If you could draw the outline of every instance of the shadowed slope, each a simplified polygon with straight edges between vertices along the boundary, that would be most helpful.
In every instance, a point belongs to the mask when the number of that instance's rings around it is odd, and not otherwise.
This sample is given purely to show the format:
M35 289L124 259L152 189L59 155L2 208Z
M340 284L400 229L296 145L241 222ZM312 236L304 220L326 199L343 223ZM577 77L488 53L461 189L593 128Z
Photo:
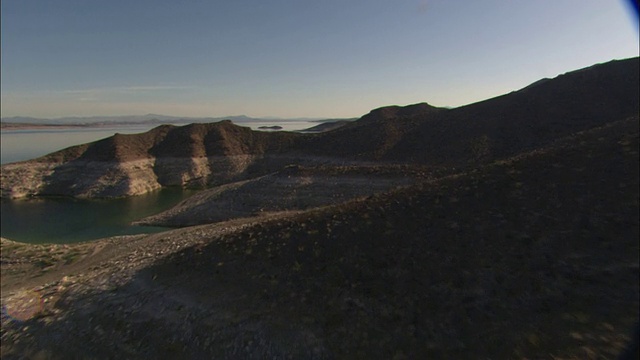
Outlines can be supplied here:
M403 107L397 106L389 106L373 110L358 120L327 133L319 134L300 144L304 147L304 151L316 154L330 155L340 157L353 158L361 160L378 160L382 158L405 136L416 128L418 121L426 121L433 118L439 114L447 111L447 109L434 107L426 103L422 103ZM413 148L412 152L423 151L423 146ZM407 162L408 158L400 160Z
M614 61L567 73L554 79L532 85L516 92L448 111L435 121L422 121L415 130L407 134L386 156L390 159L411 159L417 161L435 163L475 163L502 158L543 146L563 136L602 125L610 122L636 116L640 111L640 93L639 58Z
M401 353L410 358L471 358L480 354L495 358L560 356L579 357L586 351L605 357L619 353L638 314L638 122L637 118L574 137L550 150L541 151L463 175L452 177L367 200L259 224L234 235L213 239L208 247L188 250L143 273L175 291L183 292L215 313L223 309L230 313L224 323L200 330L218 335L221 342L211 348L211 354L229 356L271 352L299 357L319 357L344 357L354 353L369 357L393 358ZM245 348L228 351L224 344L244 343L256 339Z
M636 115L640 112L639 58L610 62L571 72L549 80L538 82L519 91L451 110L432 107L426 104L418 104L405 107L388 107L375 110L356 122L325 134L321 134L313 139L309 151L337 156L375 159L397 162L416 162L436 165L455 166L483 163L546 145L561 137Z
M168 135L164 140L148 150L149 154L158 157L181 157L186 158L210 156L225 156L255 154L262 154L266 152L277 152L286 150L290 147L296 134L280 132L272 133L253 131L249 128L235 125L230 121L226 120L218 123L202 124L192 124L177 128Z
M261 343L274 345L281 355L310 356L310 348L319 347L326 358L361 354L365 357L392 358L400 353L411 358L472 358L481 354L493 358L580 357L585 351L605 357L615 355L624 345L628 331L638 318L638 185L638 118L616 123L567 139L550 149L528 154L478 170L369 199L257 225L234 235L212 240L208 247L185 251L163 265L144 272L174 290L180 289L193 298L234 314L226 324L232 328L221 343L259 336L260 341L234 355L265 351ZM213 349L214 354L230 356L223 346ZM215 333L223 332L222 327L210 329Z
M325 205L341 203L354 198L369 196L376 193L415 183L420 178L424 178L425 172L419 167L392 167L370 166L354 167L321 166L310 168L290 166L280 171L248 180L223 185L204 190L163 212L135 222L140 225L170 226L181 227L212 223L230 219L265 215L272 212L302 210Z

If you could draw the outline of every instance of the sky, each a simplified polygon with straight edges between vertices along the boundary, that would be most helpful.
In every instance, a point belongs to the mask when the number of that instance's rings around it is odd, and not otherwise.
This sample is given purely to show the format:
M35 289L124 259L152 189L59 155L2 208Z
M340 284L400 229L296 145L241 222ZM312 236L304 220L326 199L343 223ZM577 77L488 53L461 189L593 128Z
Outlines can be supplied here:
M612 0L489 0L474 1L426 0L195 0L188 1L144 0L1 0L1 68L0 89L2 117L19 116L41 117L139 115L150 113L194 117L215 117L232 115L329 118L358 117L377 107L427 102L436 106L456 107L517 90L537 80L606 61L639 56L638 21L627 2Z

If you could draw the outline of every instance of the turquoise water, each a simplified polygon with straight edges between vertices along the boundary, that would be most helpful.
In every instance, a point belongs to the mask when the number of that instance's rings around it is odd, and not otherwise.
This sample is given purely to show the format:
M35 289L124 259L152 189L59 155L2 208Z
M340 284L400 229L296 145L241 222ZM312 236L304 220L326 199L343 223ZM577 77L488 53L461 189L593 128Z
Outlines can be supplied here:
M172 189L163 189L147 194L128 198L105 200L85 200L66 198L41 198L22 200L4 200L0 201L1 221L0 233L3 237L17 241L31 243L72 243L119 235L159 232L167 228L155 227L131 226L131 222L166 209L196 192L192 190Z

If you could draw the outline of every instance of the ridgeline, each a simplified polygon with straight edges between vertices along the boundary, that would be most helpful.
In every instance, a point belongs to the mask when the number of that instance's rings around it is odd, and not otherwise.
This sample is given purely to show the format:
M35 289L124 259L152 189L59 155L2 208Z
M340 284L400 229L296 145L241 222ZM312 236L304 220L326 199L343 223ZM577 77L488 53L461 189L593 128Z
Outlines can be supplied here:
M257 132L225 122L159 127L140 135L118 135L101 141L69 148L38 159L2 166L2 197L61 195L84 197L134 196L163 186L203 187L202 191L168 211L140 221L182 227L162 233L111 238L77 245L28 245L2 239L2 358L8 358L364 358L397 359L432 358L616 358L631 339L631 330L639 317L639 186L639 59L635 58L601 64L537 82L516 92L455 109L436 108L426 104L376 109L356 121L322 133Z

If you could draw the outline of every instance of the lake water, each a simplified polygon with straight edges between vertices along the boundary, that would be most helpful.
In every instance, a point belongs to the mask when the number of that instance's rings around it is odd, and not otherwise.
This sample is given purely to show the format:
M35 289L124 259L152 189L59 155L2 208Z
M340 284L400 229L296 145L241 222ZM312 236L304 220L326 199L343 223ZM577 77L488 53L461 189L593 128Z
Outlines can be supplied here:
M4 200L0 201L1 223L0 233L3 237L22 242L35 243L71 243L96 239L110 236L132 234L160 232L167 229L158 227L133 226L129 225L132 221L151 215L175 205L181 200L195 193L193 190L171 189L164 189L147 194L128 198L107 200L85 200L65 198L40 198L21 200Z
M167 209L196 192L182 189L164 189L147 194L123 199L105 200L82 200L66 198L42 198L23 200L4 200L0 202L1 236L16 241L34 243L71 243L118 235L159 232L166 229L155 227L130 226L131 222ZM35 158L70 146L95 141L119 133L141 133L156 126L130 126L87 128L9 130L0 132L1 160L2 164ZM260 126L282 126L284 130L292 131L304 129L317 124L305 121L264 121L239 124L256 129Z

